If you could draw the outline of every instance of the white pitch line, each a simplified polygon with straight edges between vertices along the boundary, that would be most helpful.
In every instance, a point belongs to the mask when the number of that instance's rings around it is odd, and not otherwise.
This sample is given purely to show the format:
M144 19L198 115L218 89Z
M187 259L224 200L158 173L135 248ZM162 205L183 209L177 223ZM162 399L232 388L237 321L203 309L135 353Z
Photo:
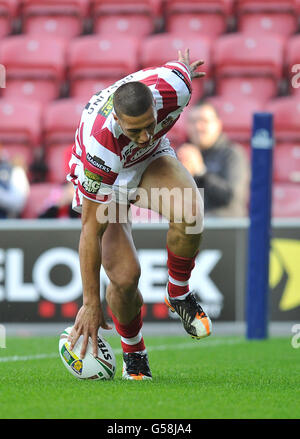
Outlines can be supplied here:
M194 343L183 343L168 345L149 346L147 349L148 352L155 351L162 351L176 348L183 349L200 349L222 345L231 345L241 343L244 341L241 339L223 339L221 340L213 340L207 341L202 343L196 340ZM0 357L0 362L16 362L20 361L23 362L27 361L44 359L55 358L59 356L59 353L48 353L40 354L24 356L16 356ZM115 354L117 355L122 353L122 349L114 349Z

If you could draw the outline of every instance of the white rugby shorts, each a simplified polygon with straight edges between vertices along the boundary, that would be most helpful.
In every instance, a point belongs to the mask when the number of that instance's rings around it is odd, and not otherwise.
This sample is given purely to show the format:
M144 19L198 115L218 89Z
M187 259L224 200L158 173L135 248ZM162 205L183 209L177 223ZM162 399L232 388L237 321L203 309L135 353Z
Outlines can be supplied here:
M130 199L134 199L134 194L137 190L143 174L149 165L155 160L164 156L170 156L176 158L176 154L171 146L168 138L163 137L157 150L148 158L128 168L123 168L118 175L115 184L111 186L106 185L102 185L99 191L99 195L111 195L108 201L101 201L100 197L93 201L103 204L104 203L109 204L112 200L119 204L130 204ZM83 194L78 190L78 196L74 195L73 204L73 209L78 212L81 213Z

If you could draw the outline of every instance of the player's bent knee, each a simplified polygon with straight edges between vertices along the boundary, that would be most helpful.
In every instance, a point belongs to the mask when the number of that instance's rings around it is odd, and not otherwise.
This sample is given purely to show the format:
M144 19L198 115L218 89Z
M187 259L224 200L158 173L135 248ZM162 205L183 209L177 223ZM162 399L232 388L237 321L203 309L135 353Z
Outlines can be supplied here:
M108 276L115 289L123 296L128 295L134 294L137 290L140 276L141 272L140 265L135 265L137 266L129 268L126 270L119 271L112 275L108 274Z
M195 200L191 200L187 199L183 201L181 212L180 209L174 211L174 215L173 222L179 225L179 227L182 231L182 233L187 234L191 233L194 234L198 234L202 233L204 224L204 213L203 202L201 198L199 200L198 198Z

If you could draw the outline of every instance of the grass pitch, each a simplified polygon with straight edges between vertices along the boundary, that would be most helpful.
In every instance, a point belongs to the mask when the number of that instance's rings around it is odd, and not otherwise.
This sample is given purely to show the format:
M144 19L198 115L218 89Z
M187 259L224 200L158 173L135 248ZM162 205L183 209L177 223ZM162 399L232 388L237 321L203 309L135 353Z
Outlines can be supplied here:
M300 418L300 350L292 347L290 338L273 338L262 341L247 341L241 337L210 337L200 341L192 340L187 336L177 337L145 337L151 369L154 378L152 382L130 382L121 380L121 369L122 361L119 338L113 337L106 337L116 352L117 368L115 379L108 382L79 380L72 376L63 365L58 353L58 337L7 338L7 349L0 349L0 419L7 419L201 419L205 418L224 419L285 419Z

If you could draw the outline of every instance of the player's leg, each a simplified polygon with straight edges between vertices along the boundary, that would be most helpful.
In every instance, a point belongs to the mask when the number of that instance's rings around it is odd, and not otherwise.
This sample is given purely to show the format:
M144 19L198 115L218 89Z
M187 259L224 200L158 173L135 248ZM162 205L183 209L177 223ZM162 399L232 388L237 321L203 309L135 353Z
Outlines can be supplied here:
M106 299L109 307L112 313L112 317L117 331L121 337L121 343L123 351L123 378L137 380L151 379L151 374L148 361L147 353L142 333L142 323L141 309L143 302L142 296L138 288L138 282L140 274L140 267L132 238L130 224L125 224L116 223L109 224L102 238L102 264L110 281L106 291Z
M167 290L166 302L172 311L176 311L179 315L187 332L193 337L200 338L210 335L211 331L211 322L197 301L193 293L189 291L189 278L194 267L201 240L203 225L203 201L192 177L175 157L163 156L153 161L145 171L140 182L140 199L137 204L142 207L147 207L158 212L169 220L169 229L167 234L168 266L169 280ZM143 194L148 195L143 198Z

